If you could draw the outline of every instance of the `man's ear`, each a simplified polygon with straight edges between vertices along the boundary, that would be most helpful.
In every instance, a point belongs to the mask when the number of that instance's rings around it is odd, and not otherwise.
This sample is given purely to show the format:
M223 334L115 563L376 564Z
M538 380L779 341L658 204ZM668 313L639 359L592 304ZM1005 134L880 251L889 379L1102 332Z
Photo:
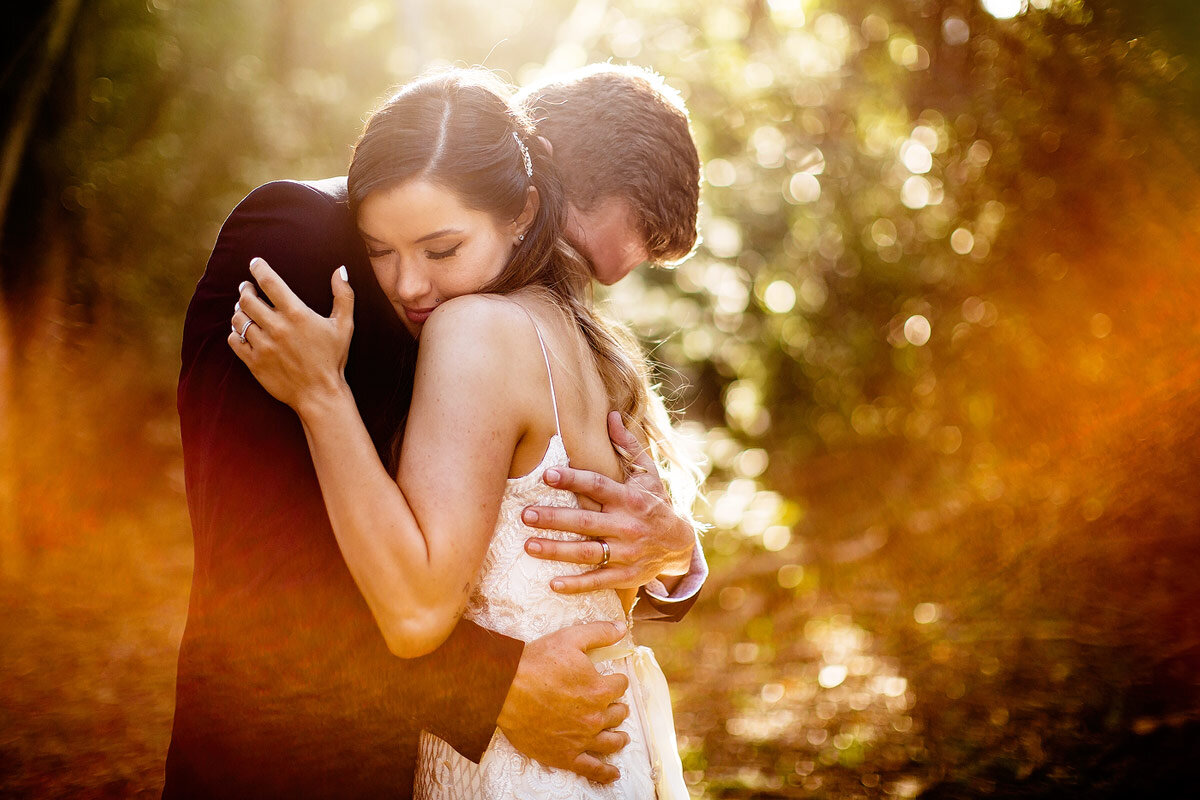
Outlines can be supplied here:
M536 186L530 186L527 191L526 203L521 213L514 221L514 227L517 233L523 234L531 225L536 216L540 203L540 197Z

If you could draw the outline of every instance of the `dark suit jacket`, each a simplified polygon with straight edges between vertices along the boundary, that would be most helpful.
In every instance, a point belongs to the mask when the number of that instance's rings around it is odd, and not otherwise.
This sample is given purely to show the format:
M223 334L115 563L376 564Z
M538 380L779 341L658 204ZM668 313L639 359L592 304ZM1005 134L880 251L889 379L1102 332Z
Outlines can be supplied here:
M275 181L253 191L227 218L186 314L178 397L185 461L185 477L195 545L193 588L179 660L175 720L167 763L165 798L402 797L410 795L419 731L427 728L476 761L488 743L521 654L522 644L462 620L439 650L421 659L404 660L391 655L338 550L298 417L266 393L225 343L239 283L250 278L248 263L255 255L265 258L303 301L323 315L331 312L331 272L346 264L356 294L355 327L345 375L378 450L385 452L409 405L415 346L377 284L345 203L345 178L310 183ZM678 620L691 604L643 597L641 617Z

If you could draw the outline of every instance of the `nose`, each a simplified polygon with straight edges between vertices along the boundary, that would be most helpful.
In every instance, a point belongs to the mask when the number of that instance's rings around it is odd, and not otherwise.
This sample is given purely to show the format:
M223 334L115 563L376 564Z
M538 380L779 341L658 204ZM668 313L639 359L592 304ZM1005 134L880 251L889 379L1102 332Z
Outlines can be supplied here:
M432 284L419 263L401 260L398 265L394 283L394 290L396 298L405 305L421 307L421 302L430 295Z

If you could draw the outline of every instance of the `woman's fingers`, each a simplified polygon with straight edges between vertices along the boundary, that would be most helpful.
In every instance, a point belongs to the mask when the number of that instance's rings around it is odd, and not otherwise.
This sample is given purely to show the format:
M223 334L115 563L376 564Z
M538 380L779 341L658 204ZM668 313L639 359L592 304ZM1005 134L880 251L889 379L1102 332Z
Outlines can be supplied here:
M249 367L249 360L252 356L252 348L248 341L243 341L238 332L231 332L227 337L227 342L230 347L238 358Z
M275 308L287 313L295 313L308 308L305 304L297 297L283 280L269 265L264 259L255 257L250 263L250 271L256 280L259 286Z
M261 328L253 318L244 311L238 310L231 319L231 334L237 337L240 343L244 341L252 347L255 343L255 339L263 335Z
M257 325L264 329L270 329L274 326L277 313L274 309L260 298L257 294L252 283L247 281L243 283L235 309L235 314L239 311L255 321Z
M335 270L331 281L333 300L332 312L330 318L340 330L353 329L353 315L355 295L353 289L349 286L348 270L344 265Z

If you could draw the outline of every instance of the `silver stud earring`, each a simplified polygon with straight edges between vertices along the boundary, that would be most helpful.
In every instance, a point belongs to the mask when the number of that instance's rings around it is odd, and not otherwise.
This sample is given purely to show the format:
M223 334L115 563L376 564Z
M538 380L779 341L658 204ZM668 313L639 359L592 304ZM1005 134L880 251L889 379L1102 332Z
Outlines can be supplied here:
M523 242L525 238L525 234L523 233L518 235L518 241Z

